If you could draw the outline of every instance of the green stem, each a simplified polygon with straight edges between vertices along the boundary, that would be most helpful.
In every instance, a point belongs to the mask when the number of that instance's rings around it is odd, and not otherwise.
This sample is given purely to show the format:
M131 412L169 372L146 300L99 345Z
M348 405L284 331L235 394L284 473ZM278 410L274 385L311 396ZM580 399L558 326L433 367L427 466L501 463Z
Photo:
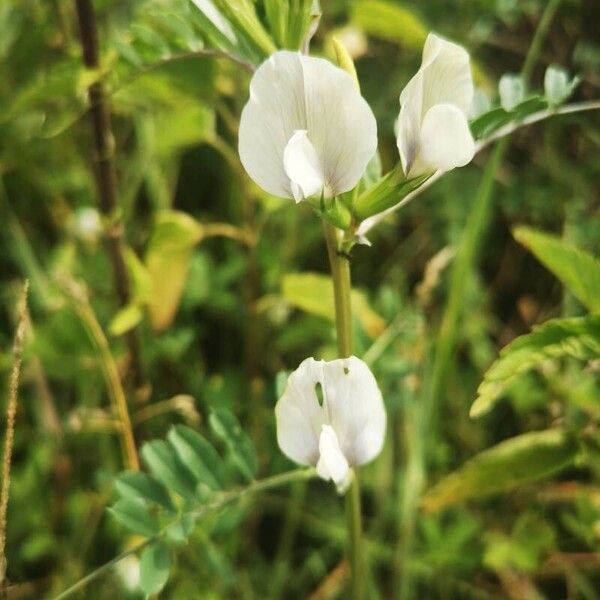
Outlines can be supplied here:
M325 235L333 285L338 354L342 358L352 355L351 279L349 257L341 251L337 231L332 225L324 223ZM348 535L348 553L351 576L351 588L350 597L354 600L360 600L363 596L363 571L364 565L362 535L362 519L360 489L358 474L355 468L354 478L346 495L346 504Z
M53 600L63 600L82 590L90 583L106 572L112 567L125 558L138 552L154 541L164 536L167 530L177 523L185 516L192 515L198 518L202 517L231 503L242 499L250 495L260 493L297 481L306 480L314 477L316 471L312 468L300 468L253 482L245 487L218 495L214 501L203 505L197 509L178 516L175 520L167 524L159 533L146 539L139 544L102 565L53 598Z

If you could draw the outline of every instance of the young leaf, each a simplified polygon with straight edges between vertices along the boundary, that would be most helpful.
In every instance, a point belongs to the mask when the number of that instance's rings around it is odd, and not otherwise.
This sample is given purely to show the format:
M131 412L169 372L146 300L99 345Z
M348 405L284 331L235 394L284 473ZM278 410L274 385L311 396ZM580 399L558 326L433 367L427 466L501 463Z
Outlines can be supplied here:
M333 288L331 278L322 274L306 272L308 273L291 273L284 276L282 282L282 295L292 305L306 312L329 320L333 322L335 318ZM363 329L370 337L375 338L385 329L385 321L370 306L365 295L357 290L352 290L352 305Z
M586 252L556 237L524 227L518 227L513 230L514 237L527 248L592 312L600 312L600 261Z
M186 468L193 474L197 481L202 483L214 490L221 489L223 484L222 460L212 445L201 435L192 429L183 425L177 425L171 429L168 435L168 439Z
M233 461L243 475L248 479L253 479L258 469L258 463L254 446L251 440L243 430L235 416L227 409L221 407L212 410L209 419L209 423L214 432L226 445Z
M148 597L159 593L167 582L170 573L171 563L169 548L163 542L154 542L143 550L140 560L140 585L142 589Z
M423 507L429 510L435 510L470 499L479 498L513 489L551 475L574 463L579 450L578 445L572 436L558 429L527 433L507 440L478 454L466 462L461 468L442 479L427 492L422 500Z
M153 293L148 307L153 328L158 331L167 328L175 316L188 274L193 249L202 237L202 226L190 216L183 212L171 211L163 211L158 214L145 257L145 263L151 278Z
M170 511L175 511L176 509L170 497L166 488L160 483L145 473L133 471L127 471L118 475L115 484L116 489L121 496L126 499L140 499L149 502L155 502Z
M147 443L142 447L141 454L145 463L154 476L169 489L171 489L188 501L193 501L195 498L195 483L191 476L180 462L173 449L164 440L154 440Z
M159 525L157 520L150 512L145 502L139 499L131 498L123 498L115 503L115 504L107 510L114 516L116 520L133 532L145 536L150 537L158 533L159 529Z
M582 360L590 360L600 357L600 315L591 315L586 317L551 320L535 328L532 333L519 337L503 349L499 358L486 373L478 391L478 396L470 410L471 417L477 417L487 413L515 379L522 374L548 359L569 356Z

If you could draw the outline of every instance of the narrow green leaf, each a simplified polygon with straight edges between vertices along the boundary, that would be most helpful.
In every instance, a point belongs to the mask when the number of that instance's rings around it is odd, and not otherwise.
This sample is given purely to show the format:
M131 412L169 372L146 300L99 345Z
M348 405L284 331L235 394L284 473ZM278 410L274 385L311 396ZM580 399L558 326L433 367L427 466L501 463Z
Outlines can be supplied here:
M116 336L122 335L133 328L137 326L143 317L143 313L142 309L138 304L130 303L117 312L110 321L109 328L111 335Z
M476 417L486 414L517 377L548 359L570 356L582 360L590 360L600 357L600 315L592 315L584 317L557 319L551 320L535 328L532 333L519 337L503 349L499 357L486 373L478 391L478 396L471 408L470 415Z
M539 432L531 432L507 440L477 455L466 462L461 468L442 479L427 492L422 500L423 507L429 510L435 510L460 502L511 490L551 475L573 464L578 454L579 448L573 437L561 430L548 430Z
M176 509L172 501L166 488L160 483L145 473L133 471L128 471L120 473L115 482L116 489L121 496L126 499L140 499L149 502L155 502L170 511L175 511Z
M235 416L227 409L221 407L212 410L209 419L209 423L215 434L225 443L233 461L243 475L248 479L253 479L258 469L258 463L255 449L251 440L243 430Z
M155 542L143 550L140 560L140 586L147 596L151 596L160 592L169 578L171 565L171 559L169 549L163 542Z
M514 237L527 248L592 312L600 312L600 261L588 253L556 237L525 227L516 227L513 231Z
M222 460L212 445L201 435L189 427L182 425L177 425L171 429L168 435L168 440L177 453L183 465L193 474L197 481L206 485L215 490L221 489L223 484Z
M193 501L195 498L195 483L190 475L177 457L174 450L164 440L155 440L145 444L142 448L141 453L143 459L146 465L155 477L169 489L174 491L188 501Z
M123 498L115 503L115 504L107 510L114 516L116 520L133 532L145 536L150 537L158 533L159 529L159 525L157 520L150 512L146 503L140 499L130 498Z

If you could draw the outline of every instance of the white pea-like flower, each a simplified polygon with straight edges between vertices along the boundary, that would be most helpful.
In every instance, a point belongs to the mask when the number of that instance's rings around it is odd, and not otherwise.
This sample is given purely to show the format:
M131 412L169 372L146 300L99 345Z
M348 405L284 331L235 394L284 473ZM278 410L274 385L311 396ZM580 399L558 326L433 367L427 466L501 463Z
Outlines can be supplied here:
M332 480L340 491L345 491L352 478L352 467L370 462L379 454L383 446L386 426L386 413L380 390L370 368L361 360L353 356L348 358L329 361L318 361L312 358L305 359L289 377L284 391L275 408L278 443L283 453L298 464L316 467L317 475L326 480Z
M242 164L252 179L265 191L279 197L293 198L298 202L309 197L324 194L329 197L351 190L357 185L377 147L377 130L375 118L369 106L359 93L355 82L349 74L326 60L290 51L279 51L262 63L254 74L250 83L250 97L242 112L239 131L239 152Z
M428 172L445 171L468 164L473 158L475 145L468 123L468 114L473 100L474 90L468 52L460 46L430 33L424 45L421 67L406 86L400 95L400 113L398 122L397 143L404 172L408 177L414 177Z

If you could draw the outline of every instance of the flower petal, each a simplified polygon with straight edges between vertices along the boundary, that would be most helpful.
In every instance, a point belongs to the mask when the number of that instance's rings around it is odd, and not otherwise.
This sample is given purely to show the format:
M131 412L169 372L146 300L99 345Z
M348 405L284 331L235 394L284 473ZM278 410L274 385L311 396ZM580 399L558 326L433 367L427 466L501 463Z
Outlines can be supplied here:
M322 478L326 480L332 480L340 491L344 489L349 481L350 473L350 468L348 462L341 450L338 438L333 428L328 425L323 425L319 441L319 448L320 456L316 466L317 474Z
M375 154L377 147L377 127L375 118L370 107L360 94L352 77L347 73L324 59L302 56L306 95L307 133L320 157L326 182L333 196L353 189L364 173L368 163Z
M475 144L465 114L456 107L450 104L438 104L429 109L424 118L420 134L420 151L417 162L411 172L412 177L427 171L446 171L468 164L474 156Z
M303 70L300 56L297 52L281 51L274 54L259 66L250 82L250 98L242 112L240 124L238 146L241 162L252 179L267 192L280 197L292 197L290 180L285 171L283 160L284 150L295 131L307 129Z
M328 192L333 195L352 189L358 182L375 152L377 144L376 123L372 111L357 89L351 76L328 61L288 51L280 51L274 54L257 69L250 84L250 98L242 113L239 132L239 151L242 164L252 179L267 192L282 197L293 197L292 184L284 166L284 151L297 130L305 131L319 159Z
M285 171L291 182L292 190L296 203L321 191L324 185L324 178L317 154L314 147L308 138L306 130L297 130L290 139L284 150L283 160Z
M333 427L344 455L351 466L367 463L376 457L380 452L384 442L386 423L386 414L381 394L374 377L366 363L355 356L323 363L323 383L324 407L327 413L328 423Z
M300 464L316 466L319 456L319 440L321 433L322 425L326 423L326 416L317 396L316 387L323 379L323 362L308 358L302 362L299 366L289 377L284 391L275 408L278 444L283 453L292 460Z
M416 175L411 170L420 152L420 131L424 117L433 106L441 103L454 105L466 115L471 105L474 91L468 53L460 46L429 33L424 47L421 67L400 94L401 107L398 122L397 144L403 169L406 174Z

